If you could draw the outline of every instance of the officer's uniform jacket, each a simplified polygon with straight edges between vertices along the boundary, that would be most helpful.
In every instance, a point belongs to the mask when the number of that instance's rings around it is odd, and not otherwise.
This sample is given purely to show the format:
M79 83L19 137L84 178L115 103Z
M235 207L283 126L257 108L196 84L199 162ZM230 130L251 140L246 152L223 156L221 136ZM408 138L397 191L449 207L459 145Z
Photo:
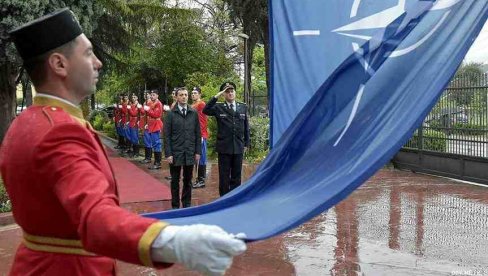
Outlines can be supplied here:
M250 138L247 105L236 101L236 109L235 113L225 102L217 102L217 98L212 97L207 103L203 110L204 114L215 117L217 122L217 135L216 150L218 153L229 154L242 154L244 150L244 147L249 147L250 143Z
M24 239L17 252L11 271L11 275L114 275L115 258L140 265L152 266L150 251L151 244L166 224L154 219L144 218L119 207L119 201L115 179L104 149L96 133L84 119L80 109L55 97L37 96L34 100L34 104L16 118L11 125L0 149L0 171L12 203L14 219L24 232Z

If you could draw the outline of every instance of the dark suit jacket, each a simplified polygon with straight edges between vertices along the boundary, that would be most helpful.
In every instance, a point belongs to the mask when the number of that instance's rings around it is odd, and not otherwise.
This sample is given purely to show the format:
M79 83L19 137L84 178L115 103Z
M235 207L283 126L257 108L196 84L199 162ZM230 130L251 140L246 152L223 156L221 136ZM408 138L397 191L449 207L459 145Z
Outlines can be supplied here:
M236 110L235 112L228 107L227 103L217 103L217 98L212 97L207 103L203 111L204 114L215 117L217 122L217 137L216 150L218 153L231 154L242 154L245 147L249 147L250 143L250 137L247 105L236 101Z
M166 157L173 156L173 165L177 166L186 165L194 165L194 154L201 154L201 136L198 115L197 111L187 105L188 109L186 112L186 116L183 115L176 104L165 118L164 129L165 155Z

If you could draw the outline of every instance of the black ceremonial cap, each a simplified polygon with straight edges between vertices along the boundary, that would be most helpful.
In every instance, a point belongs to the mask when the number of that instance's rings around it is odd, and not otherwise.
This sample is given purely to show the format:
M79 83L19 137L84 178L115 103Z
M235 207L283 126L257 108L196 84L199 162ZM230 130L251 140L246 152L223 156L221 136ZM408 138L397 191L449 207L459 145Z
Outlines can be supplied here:
M223 90L226 86L233 87L235 91L236 87L235 83L231 82L225 82L220 86L220 90L218 91L223 91Z
M9 33L11 36L21 57L25 61L40 55L65 44L71 41L83 33L80 25L72 11L67 8L65 8L51 13L32 21L10 31Z

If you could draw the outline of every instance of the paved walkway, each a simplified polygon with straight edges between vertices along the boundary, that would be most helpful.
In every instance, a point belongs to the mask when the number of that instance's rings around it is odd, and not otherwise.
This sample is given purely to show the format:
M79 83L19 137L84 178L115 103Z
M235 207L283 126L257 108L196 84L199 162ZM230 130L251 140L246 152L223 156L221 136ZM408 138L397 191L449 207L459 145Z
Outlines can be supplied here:
M441 178L384 168L343 202L298 228L274 238L250 244L247 252L236 258L232 267L226 275L397 275L488 275L488 189ZM20 241L20 230L14 225L0 227L0 275L7 275L16 247ZM207 188L193 190L192 205L200 205L218 198L218 167L213 164L208 167ZM119 262L119 275L199 275L178 265L164 271L160 271ZM168 201L139 203L127 203L122 206L136 212L147 212L168 209L170 205ZM157 178L165 185L169 185L164 178L169 172L166 166L160 171L150 171L137 164L141 169ZM247 164L244 168L244 178L248 178L255 168Z

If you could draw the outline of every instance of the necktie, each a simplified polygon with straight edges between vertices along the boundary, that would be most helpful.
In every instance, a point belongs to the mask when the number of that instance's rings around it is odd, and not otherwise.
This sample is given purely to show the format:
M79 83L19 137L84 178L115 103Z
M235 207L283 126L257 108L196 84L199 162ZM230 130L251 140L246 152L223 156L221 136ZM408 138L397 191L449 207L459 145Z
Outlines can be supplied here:
M233 104L230 104L230 108L233 112L234 111Z
M184 108L183 107L182 112L183 116L186 116L186 109Z

